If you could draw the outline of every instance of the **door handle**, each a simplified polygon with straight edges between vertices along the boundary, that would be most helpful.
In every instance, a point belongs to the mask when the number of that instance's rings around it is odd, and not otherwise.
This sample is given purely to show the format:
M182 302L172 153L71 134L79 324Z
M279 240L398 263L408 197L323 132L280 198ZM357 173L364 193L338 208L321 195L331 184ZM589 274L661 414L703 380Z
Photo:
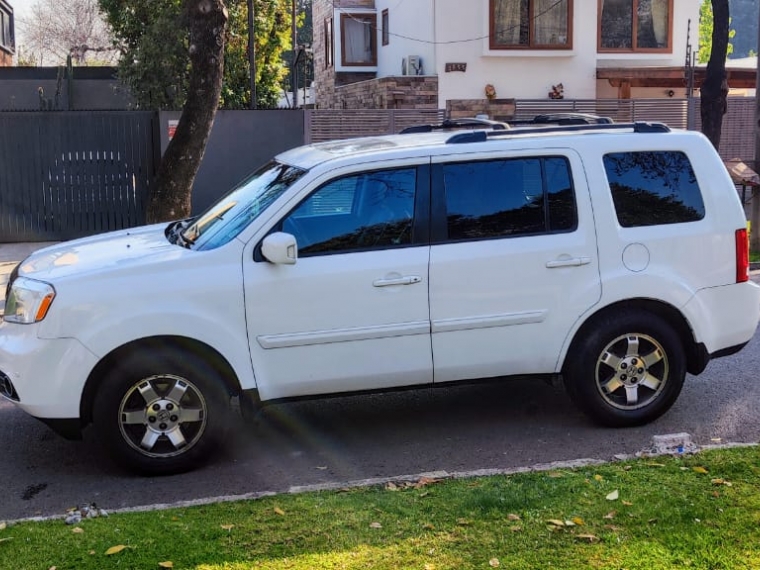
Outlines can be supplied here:
M395 278L379 279L373 281L373 287L383 287L403 285L409 285L419 283L423 280L420 276L404 276Z
M588 257L577 257L573 258L560 259L551 261L546 263L546 267L549 268L575 267L590 264L592 260Z

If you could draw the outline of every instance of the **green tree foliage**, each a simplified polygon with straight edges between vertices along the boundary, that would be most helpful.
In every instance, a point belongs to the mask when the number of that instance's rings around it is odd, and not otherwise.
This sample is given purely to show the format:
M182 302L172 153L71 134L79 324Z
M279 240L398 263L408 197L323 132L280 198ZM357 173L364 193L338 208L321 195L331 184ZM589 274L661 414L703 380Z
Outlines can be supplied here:
M700 8L699 31L699 48L697 56L698 63L706 63L709 61L712 48L712 38L714 25L713 10L711 0L703 0ZM733 44L728 42L727 56L733 54ZM729 29L729 40L735 37L737 30Z
M100 5L122 49L122 56L119 63L120 78L130 87L139 107L153 109L180 109L184 105L189 77L189 61L187 53L187 31L182 25L181 0L99 0ZM283 52L290 50L291 0L254 0L256 59L257 107L276 107L282 82L288 71L282 60ZM226 0L229 15L224 52L224 77L219 107L229 109L248 108L250 103L247 44L248 24L247 0Z

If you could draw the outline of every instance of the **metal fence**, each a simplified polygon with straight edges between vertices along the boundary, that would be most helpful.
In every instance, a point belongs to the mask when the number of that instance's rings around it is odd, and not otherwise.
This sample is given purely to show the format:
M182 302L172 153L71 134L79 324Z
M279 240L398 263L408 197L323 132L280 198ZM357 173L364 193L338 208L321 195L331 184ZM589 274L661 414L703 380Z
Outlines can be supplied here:
M39 112L29 113L0 113L0 242L63 240L143 224L145 220L145 203L160 160L156 155L156 114L152 112Z

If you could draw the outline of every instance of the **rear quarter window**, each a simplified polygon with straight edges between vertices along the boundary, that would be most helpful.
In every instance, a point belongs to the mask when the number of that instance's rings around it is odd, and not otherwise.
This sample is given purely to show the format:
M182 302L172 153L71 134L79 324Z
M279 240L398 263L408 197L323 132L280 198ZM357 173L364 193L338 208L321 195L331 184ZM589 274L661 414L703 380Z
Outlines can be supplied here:
M693 168L685 153L678 151L644 151L606 154L603 159L604 165L619 223L624 227L635 227L694 222L704 218L705 212L702 195Z

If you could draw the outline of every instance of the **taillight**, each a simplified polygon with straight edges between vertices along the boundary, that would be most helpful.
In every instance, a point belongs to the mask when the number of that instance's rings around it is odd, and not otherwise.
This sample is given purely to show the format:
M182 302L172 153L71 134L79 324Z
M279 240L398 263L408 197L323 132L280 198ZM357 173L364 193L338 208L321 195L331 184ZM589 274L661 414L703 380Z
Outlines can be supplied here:
M735 234L736 248L736 282L739 283L745 282L749 280L749 248L748 233L746 228L736 230Z

